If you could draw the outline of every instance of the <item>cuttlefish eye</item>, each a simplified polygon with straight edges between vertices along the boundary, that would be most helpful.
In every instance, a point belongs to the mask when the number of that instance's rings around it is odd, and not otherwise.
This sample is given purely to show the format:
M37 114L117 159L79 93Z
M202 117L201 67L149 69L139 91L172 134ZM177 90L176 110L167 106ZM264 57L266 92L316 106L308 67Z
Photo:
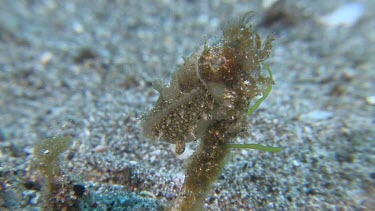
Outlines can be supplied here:
M209 48L211 47L206 47L198 61L198 74L201 80L205 83L214 83L227 84L232 82L238 74L237 66L233 50L228 47L220 46L222 47Z

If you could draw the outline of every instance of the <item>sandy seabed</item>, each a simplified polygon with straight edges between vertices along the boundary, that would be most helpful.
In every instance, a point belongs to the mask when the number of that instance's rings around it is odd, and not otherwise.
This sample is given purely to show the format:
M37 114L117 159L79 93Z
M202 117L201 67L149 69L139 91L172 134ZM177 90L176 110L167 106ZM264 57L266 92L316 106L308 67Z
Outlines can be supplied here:
M288 0L279 8L270 9L261 4L269 1L171 1L167 0L151 1L84 1L19 1L3 0L0 9L0 210L40 210L53 203L76 210L163 210L177 195L183 183L185 167L190 153L197 147L199 141L188 146L186 154L177 157L169 144L161 141L153 142L144 137L141 130L139 117L154 104L159 94L152 88L151 82L157 78L167 82L176 67L183 64L183 57L191 54L209 38L220 32L220 24L249 10L257 11L253 26L263 37L272 33L276 37L272 54L268 62L273 70L276 83L270 96L249 119L249 129L237 138L233 143L253 143L284 147L283 152L274 154L252 150L233 150L227 165L205 200L206 210L372 210L375 206L375 82L375 19L372 12L375 8L375 2L368 0L356 1L365 6L363 14L357 22L345 26L325 25L321 17L352 1L340 0L330 1ZM56 193L50 193L43 171L33 153L33 147L41 140L59 135L72 135L74 144L61 156L57 179L64 186ZM46 199L52 196L61 201L50 202Z

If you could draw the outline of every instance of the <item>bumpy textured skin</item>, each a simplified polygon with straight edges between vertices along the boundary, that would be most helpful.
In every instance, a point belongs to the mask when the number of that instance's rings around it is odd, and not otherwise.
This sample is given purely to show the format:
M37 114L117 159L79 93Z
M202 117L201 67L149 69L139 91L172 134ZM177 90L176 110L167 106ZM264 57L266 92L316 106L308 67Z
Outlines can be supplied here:
M186 143L202 137L211 123L221 120L228 120L231 124L226 133L236 134L245 126L246 112L251 100L255 97L262 94L264 88L274 83L270 77L264 77L261 72L260 63L269 57L273 37L269 36L263 45L260 37L254 32L249 24L252 14L248 13L228 23L222 27L223 35L218 39L211 39L188 58L183 66L174 73L169 85L164 85L158 81L154 83L154 88L161 93L154 108L142 117L142 124L145 136L155 140L160 139L176 145L176 154L182 154Z

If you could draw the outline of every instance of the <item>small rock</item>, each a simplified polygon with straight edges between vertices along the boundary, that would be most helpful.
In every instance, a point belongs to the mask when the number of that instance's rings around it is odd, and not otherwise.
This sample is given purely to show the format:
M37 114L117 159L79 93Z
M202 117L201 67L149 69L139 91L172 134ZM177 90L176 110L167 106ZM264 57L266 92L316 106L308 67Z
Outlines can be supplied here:
M370 105L375 105L375 94L374 96L370 96L366 97L366 102Z
M78 64L79 63L83 63L87 60L92 60L96 58L97 57L98 57L97 53L90 48L87 47L83 47L85 48L80 49L77 56L74 58L74 62Z
M98 153L105 152L109 150L109 146L103 145L99 145L94 148L93 149L94 152Z
M48 65L51 61L53 58L53 54L50 52L44 52L40 57L40 63L43 65Z
M280 0L263 0L262 2L262 6L264 9L268 9L272 6L278 1Z
M360 3L348 3L338 8L334 11L330 13L318 18L317 21L322 24L327 26L334 27L342 26L346 27L350 27L356 24L361 17L363 16L364 12L364 5Z
M298 118L301 120L307 122L314 122L328 119L332 117L333 115L333 113L328 111L319 110L315 110L310 112L309 113L303 114Z
M292 161L293 165L293 166L298 167L301 165L299 161L295 160Z
M79 33L79 34L84 32L84 29L83 25L78 22L74 22L72 25L73 30L77 33Z

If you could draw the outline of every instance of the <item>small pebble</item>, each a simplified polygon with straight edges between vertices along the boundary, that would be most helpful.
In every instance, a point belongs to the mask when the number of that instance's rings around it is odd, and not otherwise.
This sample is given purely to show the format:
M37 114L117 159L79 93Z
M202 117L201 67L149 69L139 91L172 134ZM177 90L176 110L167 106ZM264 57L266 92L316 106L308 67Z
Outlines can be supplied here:
M366 102L370 105L375 105L375 94L374 96L370 96L366 97Z
M139 162L135 161L130 161L129 163L133 165L135 165Z
M333 113L328 111L319 110L315 110L308 113L304 114L303 114L299 117L302 121L309 122L314 122L328 119L332 117L333 115Z
M292 162L295 167L299 167L301 165L299 161L295 160L292 161Z
M79 22L74 22L72 25L73 30L77 33L79 34L85 31L84 27L83 29L82 23L81 25Z
M270 6L272 6L277 2L280 0L263 0L262 2L262 6L264 9L268 9L272 7Z
M73 30L77 33L83 33L84 32L84 28L83 25L78 22L74 22L72 25Z
M94 148L93 149L94 152L99 153L108 151L109 147L110 146L103 145L99 145Z
M361 17L363 16L365 7L362 3L348 3L338 8L334 11L330 13L318 18L318 22L324 25L332 27L344 26L345 27L350 27L356 24Z
M48 65L51 61L53 58L53 54L50 52L44 52L40 57L40 63L43 65Z

